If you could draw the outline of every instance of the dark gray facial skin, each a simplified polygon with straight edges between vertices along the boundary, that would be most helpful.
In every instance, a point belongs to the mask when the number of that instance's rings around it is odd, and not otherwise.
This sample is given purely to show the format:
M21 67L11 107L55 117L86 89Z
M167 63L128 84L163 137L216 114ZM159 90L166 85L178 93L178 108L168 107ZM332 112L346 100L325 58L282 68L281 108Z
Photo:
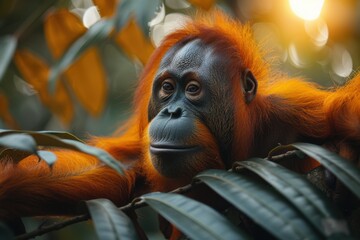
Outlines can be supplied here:
M233 137L234 119L234 113L232 101L232 89L225 59L213 46L204 44L201 40L196 39L179 43L171 48L164 56L154 80L148 115L150 123L149 133L150 137L150 154L153 165L162 176L177 178L192 172L193 166L197 165L196 161L204 161L206 149L201 144L207 139L199 139L197 132L199 124L205 125L216 140L222 160L228 158L229 150Z

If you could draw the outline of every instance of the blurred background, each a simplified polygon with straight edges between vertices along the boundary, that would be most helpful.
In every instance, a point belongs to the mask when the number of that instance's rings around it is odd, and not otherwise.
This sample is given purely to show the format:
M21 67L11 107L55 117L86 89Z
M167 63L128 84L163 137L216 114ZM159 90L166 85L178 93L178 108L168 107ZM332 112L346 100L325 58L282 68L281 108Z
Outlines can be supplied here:
M198 11L207 11L213 8L221 8L229 15L245 23L250 23L253 29L255 38L267 52L266 57L271 63L274 69L294 76L300 76L326 87L340 86L355 75L360 63L360 1L350 0L190 0L34 0L0 0L0 128L26 130L62 130L71 132L80 137L85 138L90 135L110 135L131 113L133 92L137 84L137 79L153 50L160 44L163 37L186 22ZM43 239L74 239L77 233L84 239L97 239L90 224L82 223L64 229L58 234L50 233ZM151 220L143 223L145 230L152 232L156 227L156 221ZM35 228L41 221L31 220L27 222L27 229ZM146 210L139 215L139 220L143 221L143 216L151 214ZM158 239L160 235L157 231L149 238Z
M30 1L20 0L7 1L1 0L0 8L0 128L31 130L65 130L85 138L88 134L105 135L112 133L131 112L132 95L137 83L137 79L150 54L166 34L181 26L191 15L200 10L204 11L217 7L243 22L250 22L253 28L255 37L268 53L265 57L272 61L273 68L293 76L304 76L307 80L316 82L326 87L341 85L354 75L360 63L360 1L350 0L231 0L217 1L211 0L199 1L171 0L155 1L135 0L131 1L103 0L34 0ZM110 25L102 22L111 21Z

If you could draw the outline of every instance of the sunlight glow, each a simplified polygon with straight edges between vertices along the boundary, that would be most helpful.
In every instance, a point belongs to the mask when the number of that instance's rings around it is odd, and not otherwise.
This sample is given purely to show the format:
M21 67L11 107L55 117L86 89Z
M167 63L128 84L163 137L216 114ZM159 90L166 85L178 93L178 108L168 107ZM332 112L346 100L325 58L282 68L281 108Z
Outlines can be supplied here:
M320 15L324 2L324 0L289 0L290 6L293 12L299 17L305 20L313 20L317 19Z
M306 21L305 24L305 30L306 32L310 37L315 46L320 47L321 47L325 46L328 40L329 36L329 32L328 27L325 21L320 18L321 19L319 19L315 21Z

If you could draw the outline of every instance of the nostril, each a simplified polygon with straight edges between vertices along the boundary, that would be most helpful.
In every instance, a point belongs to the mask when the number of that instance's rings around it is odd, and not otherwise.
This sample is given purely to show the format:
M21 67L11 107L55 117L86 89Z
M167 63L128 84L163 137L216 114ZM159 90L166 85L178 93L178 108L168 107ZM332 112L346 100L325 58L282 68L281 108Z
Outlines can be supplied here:
M181 117L182 113L182 109L179 107L169 107L165 109L164 109L163 113L168 116L170 116L170 118L177 118Z
M177 118L181 117L182 113L182 112L181 108L177 107L174 111L170 112L171 119L172 118Z

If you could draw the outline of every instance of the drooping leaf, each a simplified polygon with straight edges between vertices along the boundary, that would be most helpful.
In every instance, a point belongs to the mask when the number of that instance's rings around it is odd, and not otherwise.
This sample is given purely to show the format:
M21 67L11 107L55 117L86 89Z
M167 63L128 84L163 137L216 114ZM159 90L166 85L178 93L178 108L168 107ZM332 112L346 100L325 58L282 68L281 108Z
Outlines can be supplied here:
M66 139L62 139L57 137L53 135L45 134L37 132L26 131L24 134L31 136L36 142L37 146L52 147L56 147L68 149L77 151L85 153L95 157L106 164L114 169L122 175L124 167L120 162L115 160L111 155L102 149L91 146L75 140ZM1 137L13 134L11 131L1 130L0 133L0 137Z
M82 105L92 116L99 116L102 112L104 108L106 103L107 91L107 83L105 70L103 66L99 52L95 47L90 47L65 71L66 80L68 81L71 88Z
M324 148L317 145L306 143L296 143L290 145L277 147L276 149L284 148L290 150L295 148L300 150L312 158L318 161L326 168L330 171L346 186L360 199L360 169L353 164L349 162L349 161L334 153L329 151Z
M101 57L97 49L93 45L105 39L109 34L112 28L113 23L110 21L102 21L94 25L87 32L80 19L66 9L62 9L54 12L45 20L45 35L50 49L53 55L58 61L53 67L51 72L49 88L52 90L58 75L63 73L67 82L84 108L93 116L98 116L102 111L105 104L107 88L106 76L104 68L101 62Z
M137 233L131 220L128 216L116 207L110 200L106 199L95 199L86 202L92 219L95 226L96 232L99 238L100 239L115 240L119 239L124 240L133 240L138 239Z
M244 213L255 222L261 226L274 236L280 239L321 239L318 233L309 223L300 212L295 209L289 202L273 189L261 183L254 178L247 176L220 170L207 170L197 175L196 178L201 180L216 192Z
M44 32L49 49L51 53L54 57L56 59L60 58L73 43L87 31L85 27L77 16L66 9L58 9L54 11L47 15L44 24Z
M96 157L107 165L111 167L121 174L125 173L123 171L124 167L120 162L115 160L110 154L103 150L102 149L83 144L83 143L77 141L64 139L62 142L67 144L67 148L71 148L71 147L75 150L83 152Z
M83 143L85 142L74 135L68 132L60 131L37 131L36 133L42 134L53 135L59 138L64 139L74 140L76 141L83 142ZM0 136L5 135L7 135L11 133L19 133L19 134L23 133L30 134L34 133L33 131L19 130L10 130L0 129Z
M57 158L55 154L49 151L39 150L38 152L37 150L37 155L43 160L50 166L52 166L55 162Z
M121 30L117 33L116 37L116 41L121 47L128 56L139 59L144 65L147 62L154 49L154 48L150 41L141 30L132 17Z
M0 37L0 82L14 54L16 47L17 43L17 39L14 37L9 35L7 36Z
M161 2L160 0L153 0L149 1L137 0L122 0L118 5L115 18L115 27L117 32L125 26L129 22L131 17L133 17L137 20L134 21L141 27L143 33L149 33L149 28L148 24L155 16L157 11L160 6Z
M141 198L149 205L191 239L248 239L247 236L224 217L206 205L178 194L164 193L152 193L141 196Z
M73 105L71 99L63 81L57 81L56 85L55 94L49 94L48 89L48 84L49 68L45 62L39 57L27 50L18 50L15 54L15 62L19 70L26 81L33 86L38 93L42 102L56 115L60 117L60 118L65 124L69 124L73 117Z
M49 79L49 88L52 92L54 89L57 77L65 70L86 51L89 47L102 41L109 35L113 27L113 22L110 20L102 20L93 25L91 28L74 42L66 51L53 67L52 67Z
M72 134L68 132L58 131L39 131L39 133L47 134L52 135L53 135L62 139L68 139L77 141L85 143L84 142L84 141Z
M332 235L336 235L338 237L348 237L349 231L346 221L338 211L336 211L333 205L328 198L311 184L306 178L275 163L262 159L254 158L246 161L236 162L234 167L241 166L257 174L276 189L296 207L325 237L332 237ZM326 222L330 221L334 223L331 230L327 228Z
M7 148L16 149L29 152L32 153L36 153L37 149L37 145L33 137L26 134L25 134L14 133L3 136L0 137L0 145Z

